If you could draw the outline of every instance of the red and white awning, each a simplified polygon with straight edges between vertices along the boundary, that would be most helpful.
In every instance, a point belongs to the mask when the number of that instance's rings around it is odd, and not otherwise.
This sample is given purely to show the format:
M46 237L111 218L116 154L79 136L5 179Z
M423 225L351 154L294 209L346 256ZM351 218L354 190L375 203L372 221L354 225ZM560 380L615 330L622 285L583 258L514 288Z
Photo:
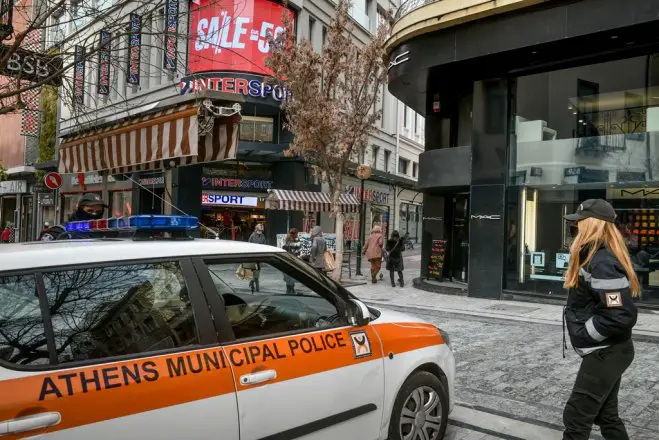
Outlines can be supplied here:
M80 173L109 170L112 174L148 170L153 170L168 167L236 159L240 116L216 118L211 133L200 137L198 133L198 115L199 109L197 105L188 104L141 117L133 118L99 130L86 132L64 139L60 145L58 170L62 173Z
M329 194L321 192L317 192L271 189L266 199L265 204L266 209L293 211L316 212L332 212L332 200ZM358 212L360 203L353 194L341 194L339 199L342 213L353 213Z

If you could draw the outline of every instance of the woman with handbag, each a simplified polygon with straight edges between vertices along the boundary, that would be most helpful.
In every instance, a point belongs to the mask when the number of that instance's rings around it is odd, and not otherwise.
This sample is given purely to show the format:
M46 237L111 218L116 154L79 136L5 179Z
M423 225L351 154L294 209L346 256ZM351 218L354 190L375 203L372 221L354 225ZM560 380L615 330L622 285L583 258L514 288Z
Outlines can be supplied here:
M260 272L260 263L247 263L242 265L246 269L252 270L253 276L253 280L250 281L249 285L253 292L255 291L259 292L260 290L259 282ZM263 224L260 223L255 226L254 231L250 236L248 240L249 243L252 243L266 245L266 238L263 232L264 230Z
M309 262L312 267L319 271L324 273L326 267L325 260L325 253L327 249L326 241L322 234L322 230L320 226L314 226L310 235L311 246Z
M400 287L404 287L404 283L403 272L404 268L403 263L403 254L404 243L399 234L398 231L393 231L391 238L387 241L386 250L387 251L386 258L387 259L386 268L390 273L390 278L392 287L396 287L394 279L394 272L398 273Z
M370 235L366 242L363 250L363 254L371 264L371 276L373 284L377 283L377 276L381 269L383 253L382 252L384 241L381 228L379 225L375 225L372 230Z

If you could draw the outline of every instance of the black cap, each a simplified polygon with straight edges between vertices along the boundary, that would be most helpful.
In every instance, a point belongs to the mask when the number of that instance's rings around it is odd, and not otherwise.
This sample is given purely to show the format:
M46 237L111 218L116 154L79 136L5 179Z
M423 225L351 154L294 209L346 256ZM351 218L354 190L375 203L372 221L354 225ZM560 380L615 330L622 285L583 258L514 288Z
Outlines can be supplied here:
M85 194L81 199L78 204L80 206L91 206L100 205L107 208L109 206L96 194Z
M613 223L615 222L616 214L612 205L605 200L601 199L588 199L579 205L579 206L574 214L565 215L564 218L570 221L576 221L588 218L594 218Z

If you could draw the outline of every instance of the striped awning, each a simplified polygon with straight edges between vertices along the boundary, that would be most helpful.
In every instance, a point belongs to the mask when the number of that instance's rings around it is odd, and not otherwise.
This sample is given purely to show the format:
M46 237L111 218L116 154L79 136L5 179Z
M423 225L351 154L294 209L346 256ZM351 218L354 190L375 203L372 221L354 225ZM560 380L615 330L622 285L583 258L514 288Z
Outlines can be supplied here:
M329 194L321 192L313 192L289 190L281 190L273 189L270 190L265 202L266 209L293 211L316 212L332 212L332 200ZM341 194L339 199L343 213L352 213L359 212L360 201L354 195L348 194Z
M167 167L234 159L237 153L238 135L240 116L216 118L210 133L200 137L198 133L198 105L188 104L140 117L132 118L111 126L97 130L83 132L63 139L60 147L58 168L60 173L80 173L109 170L112 174L161 169Z

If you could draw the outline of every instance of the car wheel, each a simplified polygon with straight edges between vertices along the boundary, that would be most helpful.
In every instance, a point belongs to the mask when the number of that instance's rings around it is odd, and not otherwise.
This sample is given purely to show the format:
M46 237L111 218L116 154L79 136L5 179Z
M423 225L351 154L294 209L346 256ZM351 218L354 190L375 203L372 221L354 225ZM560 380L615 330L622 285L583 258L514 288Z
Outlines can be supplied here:
M443 438L447 427L448 419L448 396L445 388L439 378L429 372L419 371L408 378L402 387L395 401L389 428L389 440L439 440Z

